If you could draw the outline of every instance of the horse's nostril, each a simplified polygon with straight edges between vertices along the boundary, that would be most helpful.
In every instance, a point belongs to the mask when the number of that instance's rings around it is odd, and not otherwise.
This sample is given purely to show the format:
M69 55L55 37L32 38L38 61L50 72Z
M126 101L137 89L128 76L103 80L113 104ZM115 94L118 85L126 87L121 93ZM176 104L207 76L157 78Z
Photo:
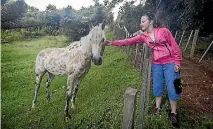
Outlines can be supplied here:
M102 58L99 58L99 59L98 63L101 64L102 62Z
M92 62L93 61L95 65L101 65L102 63L102 58L101 57L99 58L92 58Z

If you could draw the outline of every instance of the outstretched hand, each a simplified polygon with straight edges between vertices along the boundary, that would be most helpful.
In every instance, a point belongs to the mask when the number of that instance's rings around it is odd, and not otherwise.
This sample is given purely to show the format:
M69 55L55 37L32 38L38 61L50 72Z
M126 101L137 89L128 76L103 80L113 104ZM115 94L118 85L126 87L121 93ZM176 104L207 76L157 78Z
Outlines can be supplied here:
M179 65L175 65L174 70L175 68L175 72L179 72L180 68L180 66Z
M104 42L105 46L110 46L111 45L111 41L106 41Z

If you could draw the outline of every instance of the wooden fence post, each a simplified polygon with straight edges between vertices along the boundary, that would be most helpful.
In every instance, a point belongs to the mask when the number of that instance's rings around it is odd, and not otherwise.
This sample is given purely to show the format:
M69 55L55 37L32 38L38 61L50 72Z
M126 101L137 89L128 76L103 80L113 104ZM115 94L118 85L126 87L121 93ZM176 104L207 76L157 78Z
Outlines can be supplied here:
M135 108L136 100L136 96L137 90L133 88L129 87L128 87L125 93L124 100L124 109L123 124L123 129L132 129L134 125L134 116Z
M147 87L145 86L147 82L147 78L146 80L147 74L147 68L146 66L148 65L148 61L150 60L146 59L145 59L143 63L144 64L143 67L144 65L143 70L143 79L141 93L140 100L141 98L140 103L139 114L138 125L138 129L142 129L143 124L143 120L145 105L145 101L146 89Z
M144 51L144 43L142 46L142 49L140 57L141 58L140 65L140 74L142 71L143 61L143 57L144 53L143 55Z
M207 49L202 56L199 61L200 62L204 57L212 45L213 44L213 40L210 45L209 45Z
M131 50L131 46L129 44L128 46L128 55L130 55Z
M151 70L152 62L151 53L149 56L148 68L147 79L147 87L146 94L146 98L145 109L146 107L145 111L146 115L148 113L149 105L149 96L151 84L151 79L152 81L151 74Z
M198 34L199 30L195 30L194 36L192 44L192 46L190 54L190 58L191 58L195 55L194 54L195 49L198 36Z
M179 41L179 46L181 46L181 44L185 31L186 30L184 30L181 36L180 43Z
M182 51L185 51L191 38L194 31L195 30L192 30L189 37L186 45L184 50Z
M134 59L134 67L136 64L137 59L139 48L139 44L136 44L136 51Z
M142 72L143 66L144 68L143 63L147 53L147 48L146 44L143 44L143 48L142 52L141 61L140 72Z
M134 46L136 45L130 45L130 54L129 54L131 58L131 60L134 56L133 57L134 50Z
M143 63L142 67L143 71L143 78L141 91L141 95L140 100L141 98L140 104L139 115L138 124L138 128L141 129L142 129L143 125L143 122L144 114L146 114L146 109L148 109L148 103L149 99L148 96L149 98L149 93L151 81L151 57L150 50L146 44L144 44L143 59Z

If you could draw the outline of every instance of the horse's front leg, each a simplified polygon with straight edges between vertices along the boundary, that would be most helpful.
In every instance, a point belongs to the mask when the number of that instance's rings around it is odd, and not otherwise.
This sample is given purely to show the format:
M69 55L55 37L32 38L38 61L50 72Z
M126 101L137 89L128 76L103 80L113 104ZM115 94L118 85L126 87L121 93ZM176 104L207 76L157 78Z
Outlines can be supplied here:
M66 98L65 111L65 116L67 121L70 117L71 119L71 117L68 112L69 108L69 105L72 94L72 90L75 80L75 79L74 75L68 75L67 82Z
M72 96L71 103L72 101L72 107L70 107L74 109L75 107L75 101L79 87L80 87L80 81L81 80L77 79L74 89Z

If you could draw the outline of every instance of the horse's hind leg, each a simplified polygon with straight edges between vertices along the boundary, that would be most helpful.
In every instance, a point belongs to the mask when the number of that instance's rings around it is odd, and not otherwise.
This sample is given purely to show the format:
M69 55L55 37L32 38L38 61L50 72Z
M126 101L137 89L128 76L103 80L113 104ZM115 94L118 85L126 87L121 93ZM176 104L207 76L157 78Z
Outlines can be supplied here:
M78 79L76 86L75 84L74 90L72 96L71 103L72 101L72 107L70 107L74 109L75 107L75 101L79 87L80 87L80 81Z
M35 106L36 101L38 93L40 86L40 85L42 78L46 72L45 70L44 72L37 74L36 75L36 84L34 93L34 97L32 105L32 108L36 107Z
M54 78L54 75L53 74L48 72L49 75L47 80L46 83L46 97L49 102L50 99L50 86L51 82Z

